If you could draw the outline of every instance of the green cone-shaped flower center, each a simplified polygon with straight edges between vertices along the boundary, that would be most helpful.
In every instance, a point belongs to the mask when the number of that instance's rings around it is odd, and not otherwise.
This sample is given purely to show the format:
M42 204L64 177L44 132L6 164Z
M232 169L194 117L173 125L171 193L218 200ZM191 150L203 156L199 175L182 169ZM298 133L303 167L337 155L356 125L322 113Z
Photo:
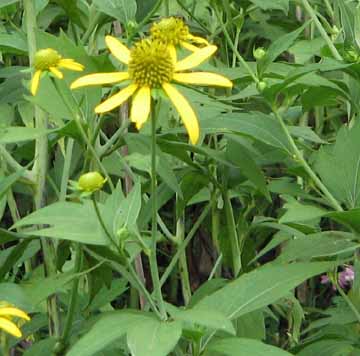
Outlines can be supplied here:
M162 42L176 46L181 42L186 40L189 34L189 28L181 19L173 17L168 17L170 18L165 18L158 22L153 24L150 31L151 32L151 36L154 40L158 40Z
M173 76L174 70L174 64L168 47L163 43L158 41L142 40L133 47L131 51L128 69L130 78L132 81L140 86L148 86L151 88L158 88L164 83L170 82Z
M56 67L59 63L62 57L61 56L56 50L49 48L45 49L42 49L36 52L34 62L34 66L36 70L43 70L41 71L47 70L51 67Z

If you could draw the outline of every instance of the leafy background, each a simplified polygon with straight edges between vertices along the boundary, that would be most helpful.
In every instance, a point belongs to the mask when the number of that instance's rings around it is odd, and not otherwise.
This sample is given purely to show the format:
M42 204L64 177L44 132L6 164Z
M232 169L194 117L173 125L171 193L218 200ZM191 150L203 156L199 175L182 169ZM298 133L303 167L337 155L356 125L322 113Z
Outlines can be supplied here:
M360 290L358 257L360 224L360 126L358 120L360 91L359 2L350 0L254 0L248 1L156 0L1 0L0 49L1 53L0 82L0 297L31 314L32 320L23 326L23 338L7 340L16 354L35 355L192 355L359 355ZM147 33L151 22L168 15L183 16L193 33L206 37L219 46L216 57L201 68L227 75L235 83L232 91L179 87L198 113L201 127L201 145L190 145L176 114L164 98L159 115L157 137L158 183L158 242L157 261L168 320L159 320L144 302L144 292L152 290L148 259L151 227L150 172L150 124L138 132L128 121L126 110L114 111L102 117L96 116L92 110L109 88L92 88L74 92L74 97L69 96L68 85L80 74L67 72L63 81L55 83L48 77L42 79L39 93L33 98L29 92L29 36L24 9L29 1L34 4L37 26L34 34L38 48L50 47L86 66L86 73L117 70L105 49L104 36L110 32L130 44ZM77 180L86 169L106 172L114 186L97 193L95 197L108 230L119 239L119 231L127 232L122 242L126 258L112 249L97 218L91 200L74 197L68 189L70 180ZM336 283L337 275L347 265L355 270L355 280L343 288ZM47 164L44 186L37 174L40 160ZM80 108L84 116L82 127L76 125L73 112ZM48 148L45 158L38 155L41 142ZM131 267L144 282L145 291L131 273ZM327 273L332 283L322 284L319 276ZM253 51L264 47L264 56L260 59ZM39 127L39 115L46 118L46 126ZM52 261L46 261L46 247L52 252Z

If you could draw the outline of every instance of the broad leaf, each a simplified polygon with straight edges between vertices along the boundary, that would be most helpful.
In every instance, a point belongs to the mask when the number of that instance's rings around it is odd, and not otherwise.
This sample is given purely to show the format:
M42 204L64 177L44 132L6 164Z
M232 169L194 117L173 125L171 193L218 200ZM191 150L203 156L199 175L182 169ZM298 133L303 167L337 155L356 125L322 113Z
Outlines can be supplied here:
M325 272L335 266L334 263L320 262L316 263L296 263L288 265L278 265L268 264L242 276L227 285L218 291L200 301L194 308L209 308L223 313L232 319L238 317L247 313L264 307L276 301L280 298L285 296L288 292L309 278Z

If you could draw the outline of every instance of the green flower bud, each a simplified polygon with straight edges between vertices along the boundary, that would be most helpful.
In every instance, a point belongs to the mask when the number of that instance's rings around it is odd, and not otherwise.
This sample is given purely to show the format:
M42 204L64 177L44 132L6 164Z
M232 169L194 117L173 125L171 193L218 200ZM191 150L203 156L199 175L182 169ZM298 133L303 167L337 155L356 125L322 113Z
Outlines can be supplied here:
M257 60L261 60L266 54L266 50L262 47L258 47L260 48L254 49L253 54L254 58Z
M92 193L101 189L103 189L102 188L106 181L100 173L95 171L96 172L89 172L81 176L78 181L78 189L85 192Z
M257 84L257 88L260 93L264 91L267 87L267 83L265 81L261 81Z

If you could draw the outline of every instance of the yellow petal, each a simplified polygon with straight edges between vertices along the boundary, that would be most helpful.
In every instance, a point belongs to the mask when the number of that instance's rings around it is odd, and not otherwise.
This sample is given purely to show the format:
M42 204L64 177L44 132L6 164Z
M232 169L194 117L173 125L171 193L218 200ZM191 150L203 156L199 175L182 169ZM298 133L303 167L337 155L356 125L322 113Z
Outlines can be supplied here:
M71 59L61 59L58 65L60 67L76 71L82 71L84 70L84 66L82 64L78 63Z
M209 44L209 42L205 39L201 37L197 36L196 36L189 34L187 37L187 38L195 43L207 45L206 46L210 45Z
M5 316L18 317L26 320L30 320L30 318L26 313L21 310L17 308L11 307L3 307L5 308L0 308L0 318L1 316Z
M130 56L130 52L128 48L119 41L119 40L112 36L106 36L105 39L106 44L112 54L120 61L126 64L130 63L129 62Z
M202 63L214 54L217 49L217 47L213 45L209 45L211 46L204 47L196 51L183 59L176 63L175 67L175 71L182 71L190 69L195 67L201 64Z
M21 331L20 330L14 323L9 320L5 318L0 317L0 331L1 329L10 334L16 337L20 338L22 335Z
M95 110L96 113L102 113L110 111L116 107L121 105L124 102L135 92L137 88L137 84L132 84L122 90L118 93L112 96L96 107Z
M149 117L151 105L151 89L147 86L143 86L145 87L141 87L134 97L132 104L130 116L132 122L135 122L137 129L140 129Z
M227 78L221 75L213 73L207 72L194 72L192 73L175 73L173 77L174 80L182 83L191 84L201 85L218 86L230 88L233 86L232 82Z
M34 74L31 81L31 92L33 96L35 96L37 92L39 86L40 78L42 72L41 70L37 70Z
M198 121L196 115L194 111L185 97L172 85L168 83L164 83L162 86L165 92L168 96L174 105L178 112L182 120L189 135L192 144L196 144L199 138L199 132L200 130Z
M194 52L198 50L199 50L199 48L187 42L183 41L181 41L180 44L182 47L192 52Z
M84 76L79 78L72 83L70 87L72 89L74 89L85 86L90 86L108 84L119 82L120 82L129 78L129 74L126 72L114 72L110 73L97 73Z
M59 79L63 79L63 75L61 71L58 68L54 67L50 67L49 69L53 75L57 77Z

